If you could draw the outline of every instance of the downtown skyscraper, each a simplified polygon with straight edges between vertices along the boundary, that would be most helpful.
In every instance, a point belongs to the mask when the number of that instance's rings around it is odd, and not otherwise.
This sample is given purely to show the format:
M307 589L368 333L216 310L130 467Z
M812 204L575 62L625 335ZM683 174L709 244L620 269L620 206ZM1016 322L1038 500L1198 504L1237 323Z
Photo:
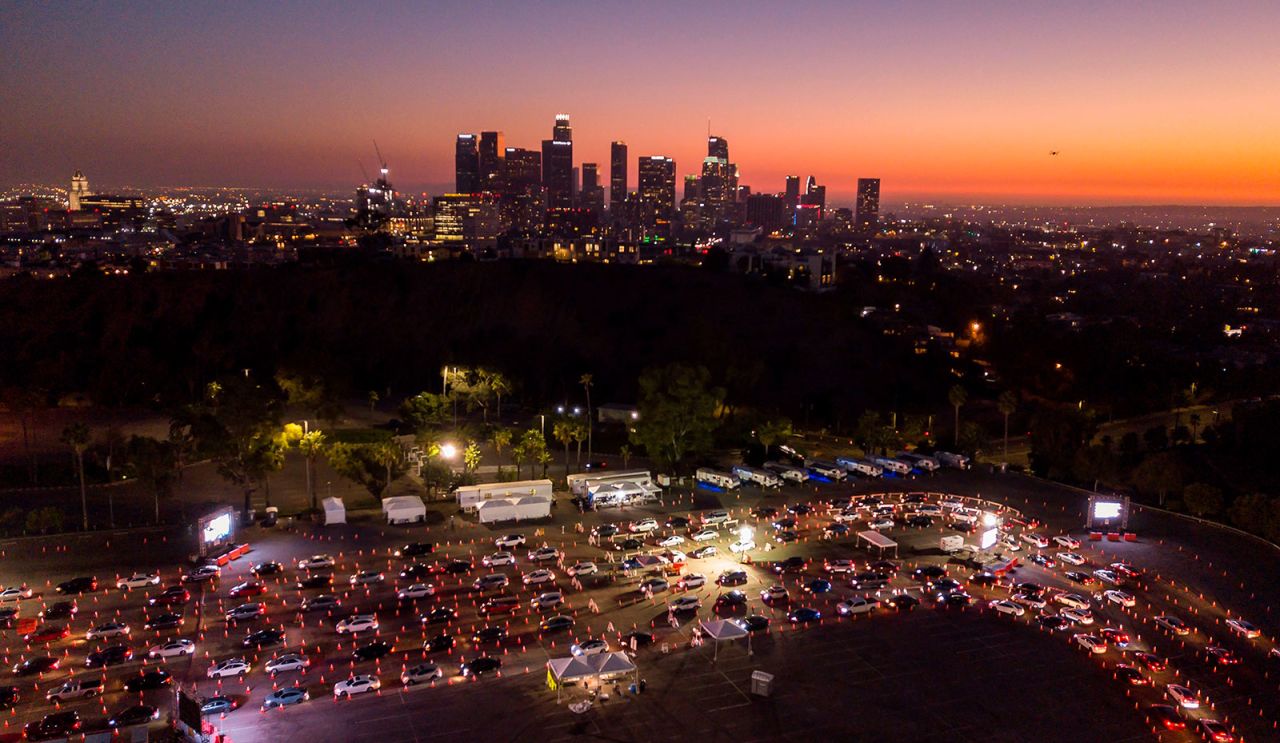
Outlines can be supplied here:
M856 208L855 225L859 230L870 231L877 229L880 197L880 178L860 178L857 182Z
M638 168L638 192L642 201L659 214L668 215L674 211L676 202L676 169L674 159L661 155L639 157Z
M572 131L568 114L557 114L551 138L542 142L542 180L547 192L547 207L552 208L572 208L575 186L573 163Z
M610 181L609 204L610 211L616 214L620 214L627 196L628 172L628 147L626 143L621 141L615 141L611 143L610 163Z
M462 133L457 136L455 159L455 193L473 193L481 191L478 140L476 134Z

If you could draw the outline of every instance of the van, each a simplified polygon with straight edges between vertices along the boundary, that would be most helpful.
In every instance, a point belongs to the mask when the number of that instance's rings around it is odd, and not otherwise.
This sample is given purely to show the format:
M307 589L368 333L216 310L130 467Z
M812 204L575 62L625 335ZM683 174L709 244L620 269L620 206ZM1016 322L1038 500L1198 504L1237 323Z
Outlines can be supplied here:
M719 510L710 511L702 515L701 520L702 524L710 526L715 525L720 525L728 522L730 517L727 511Z

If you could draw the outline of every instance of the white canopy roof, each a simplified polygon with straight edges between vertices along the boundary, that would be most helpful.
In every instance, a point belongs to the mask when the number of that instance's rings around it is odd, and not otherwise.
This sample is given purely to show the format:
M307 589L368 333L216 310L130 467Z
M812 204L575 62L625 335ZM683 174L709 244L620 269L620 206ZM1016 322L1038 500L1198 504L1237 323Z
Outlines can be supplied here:
M860 540L866 541L876 548L883 549L890 549L898 546L895 541L874 530L859 531L857 535Z
M596 676L610 676L633 672L637 669L633 661L623 652L609 652L585 657L587 664L594 669Z
M563 682L595 676L597 671L583 659L575 656L550 659L547 665L554 678L559 682Z
M384 514L391 513L425 512L425 506L420 497L411 495L389 497L382 500L382 509Z
M748 635L747 631L730 620L714 619L714 620L701 620L701 627L712 640L719 641L740 639Z

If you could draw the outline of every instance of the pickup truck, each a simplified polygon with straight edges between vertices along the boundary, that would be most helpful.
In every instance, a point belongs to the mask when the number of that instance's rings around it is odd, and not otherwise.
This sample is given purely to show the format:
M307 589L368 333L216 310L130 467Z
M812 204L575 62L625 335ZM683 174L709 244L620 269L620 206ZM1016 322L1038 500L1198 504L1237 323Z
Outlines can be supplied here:
M49 702L62 702L98 696L103 692L103 682L101 678L87 678L78 680L68 680L58 687L48 692L46 696Z

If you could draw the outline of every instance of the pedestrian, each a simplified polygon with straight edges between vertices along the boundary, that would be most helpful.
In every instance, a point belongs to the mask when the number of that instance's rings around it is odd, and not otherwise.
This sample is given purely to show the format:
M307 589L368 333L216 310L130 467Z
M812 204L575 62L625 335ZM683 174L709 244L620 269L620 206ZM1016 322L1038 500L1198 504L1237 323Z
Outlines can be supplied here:
M646 690L647 684L647 680L642 678L639 682L639 690L642 694Z

